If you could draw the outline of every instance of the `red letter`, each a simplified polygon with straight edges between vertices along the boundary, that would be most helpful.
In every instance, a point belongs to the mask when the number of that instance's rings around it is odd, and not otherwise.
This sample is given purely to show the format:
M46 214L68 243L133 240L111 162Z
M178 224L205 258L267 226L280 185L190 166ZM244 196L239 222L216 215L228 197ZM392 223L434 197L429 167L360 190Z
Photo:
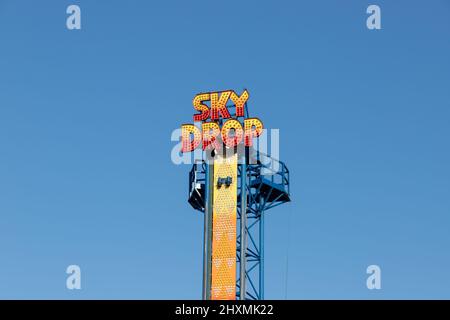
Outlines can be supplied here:
M263 125L261 121L257 118L249 118L244 120L244 124L245 146L252 146L254 136L255 137L259 137L261 134L263 129ZM255 128L253 131L253 127Z
M203 94L199 94L193 98L193 105L195 109L196 110L202 112L199 114L195 114L193 117L194 122L199 121L203 121L207 119L209 117L210 111L208 106L204 104L202 104L202 101L207 101L211 98L209 93L205 93Z
M223 125L221 132L223 141L227 147L232 147L236 146L241 142L243 135L243 130L241 125L240 122L234 119L231 119L226 121ZM231 137L229 136L231 129L234 129L234 136Z
M230 115L226 105L231 93L231 91L226 91L222 92L219 100L219 94L217 93L211 93L211 120L218 120L219 118L219 113L221 113L223 118L225 119L230 118Z
M230 98L235 105L236 109L236 117L243 117L244 115L244 107L249 97L247 90L244 90L240 97L233 91L231 94Z
M219 149L220 145L216 138L220 133L220 129L218 124L214 122L206 122L202 124L202 142L203 140L202 147L204 151L208 146L212 146L213 149Z
M182 148L181 152L190 152L194 150L199 145L201 141L201 137L200 130L195 126L191 124L185 124L181 126L182 132L181 136L182 140ZM191 133L193 136L192 142L191 139Z

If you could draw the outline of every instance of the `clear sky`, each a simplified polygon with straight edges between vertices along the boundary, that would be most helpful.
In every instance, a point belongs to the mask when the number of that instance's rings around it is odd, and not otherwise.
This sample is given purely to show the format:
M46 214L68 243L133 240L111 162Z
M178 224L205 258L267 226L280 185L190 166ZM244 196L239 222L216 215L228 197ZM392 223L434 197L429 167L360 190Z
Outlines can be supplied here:
M188 165L176 166L170 160L172 130L191 120L193 112L191 101L197 92L248 88L250 113L263 120L266 128L280 128L281 156L291 171L292 203L275 208L266 217L266 299L309 299L450 298L450 125L450 2L446 0L416 1L321 1L136 1L0 0L0 298L50 298L201 299L202 245L202 216L187 204ZM82 290L66 290L66 266L77 263L82 269ZM66 7L72 3L81 6L82 30L66 29ZM375 263L382 269L382 290L366 289L366 268ZM380 5L382 30L367 30L366 9L371 4Z

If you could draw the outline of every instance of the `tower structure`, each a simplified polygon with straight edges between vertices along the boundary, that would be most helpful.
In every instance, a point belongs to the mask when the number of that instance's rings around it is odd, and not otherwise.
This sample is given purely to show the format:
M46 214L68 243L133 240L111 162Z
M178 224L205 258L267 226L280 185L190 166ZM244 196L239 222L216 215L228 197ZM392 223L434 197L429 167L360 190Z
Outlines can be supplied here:
M250 139L258 139L259 134L254 134L255 126L246 126L245 119L249 119L247 101L242 105L244 113L238 113L238 103L225 104L225 108L229 112L227 116L214 120L218 127L222 126L221 139L216 134L212 140L210 132L200 134L205 144L205 134L211 144L219 142L225 144L230 137L236 142L233 151L225 155L219 154L211 148L206 148L205 157L195 163L189 173L188 201L192 207L204 214L203 286L202 295L203 299L219 299L260 300L264 299L264 242L265 216L272 208L290 201L289 178L289 171L284 163L265 154ZM248 131L242 131L242 136L246 139L238 149L239 128L234 121L234 135L228 135L227 127L228 119L238 120ZM190 131L188 136L194 136L194 141L184 134L185 143L195 144L196 131ZM217 107L211 99L211 112Z

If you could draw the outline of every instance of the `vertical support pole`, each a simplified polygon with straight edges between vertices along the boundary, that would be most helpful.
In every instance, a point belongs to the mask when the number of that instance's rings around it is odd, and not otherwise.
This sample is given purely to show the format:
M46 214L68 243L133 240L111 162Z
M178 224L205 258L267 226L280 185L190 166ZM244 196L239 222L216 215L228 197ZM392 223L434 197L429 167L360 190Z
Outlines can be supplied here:
M240 300L245 300L246 296L246 262L247 240L247 232L246 234L247 226L247 191L246 184L247 180L246 159L246 150L242 159L241 170L241 206L240 210L241 214L240 225L240 280Z
M265 203L264 199L260 196L260 204L259 206L260 210L259 235L259 247L260 253L259 274L259 285L260 295L259 299L264 301L264 203Z
M211 162L207 164L205 179L205 190L206 196L205 201L204 224L204 239L203 262L203 281L202 300L211 300L211 262L212 240L212 206L213 196L212 194L213 190L214 168L211 160L206 160Z

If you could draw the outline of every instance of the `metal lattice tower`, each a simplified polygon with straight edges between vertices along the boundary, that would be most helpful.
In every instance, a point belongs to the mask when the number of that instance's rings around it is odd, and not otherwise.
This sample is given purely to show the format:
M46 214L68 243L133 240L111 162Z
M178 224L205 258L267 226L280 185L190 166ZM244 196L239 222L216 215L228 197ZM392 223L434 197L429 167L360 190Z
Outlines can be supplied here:
M289 180L289 172L284 163L261 153L247 148L244 162L238 165L238 191L237 216L238 222L237 229L237 271L236 298L240 300L264 300L264 217L267 211L279 205L290 201ZM209 180L208 175L208 165L204 160L193 165L189 175L189 196L188 201L194 209L205 213L205 207ZM205 233L207 227L205 218Z

